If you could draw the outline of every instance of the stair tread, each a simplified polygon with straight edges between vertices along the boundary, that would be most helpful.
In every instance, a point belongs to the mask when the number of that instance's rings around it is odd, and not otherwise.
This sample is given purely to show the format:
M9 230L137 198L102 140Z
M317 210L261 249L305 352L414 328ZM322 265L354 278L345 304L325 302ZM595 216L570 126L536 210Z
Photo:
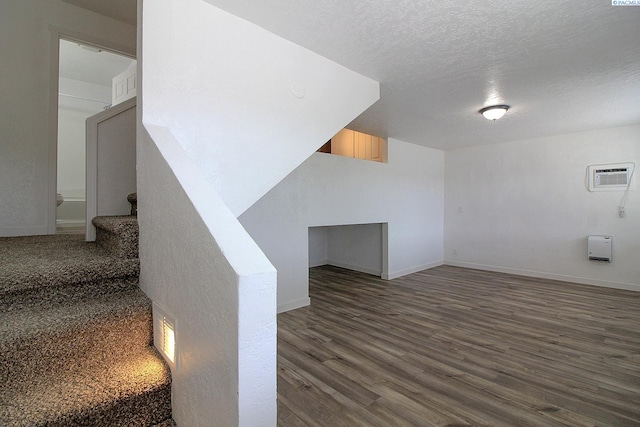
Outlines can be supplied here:
M115 215L113 216L98 216L92 219L92 224L95 226L111 232L120 232L126 229L138 229L137 217L129 215Z
M0 312L0 349L4 350L6 343L21 339L23 340L31 336L45 333L52 336L59 335L82 328L86 328L91 324L98 324L115 320L128 318L138 315L150 316L150 310L151 302L138 287L127 291L76 301L71 304L50 306L42 305L27 308L18 311Z
M152 327L151 302L139 288L138 230L136 217L103 217L97 219L102 241L87 243L81 235L55 235L0 238L0 427L156 426L163 427L174 426L171 416L171 376L168 366L152 345Z
M71 370L83 368L90 369L95 366L118 361L146 351L152 340L151 302L139 288L75 302L66 305L40 306L0 313L0 380L9 387L22 382L25 377L35 379L39 376L48 375L52 372L63 374Z
M44 236L7 237L0 238L0 298L3 294L42 287L53 286L85 282L95 282L106 279L133 276L137 276L139 272L139 259L119 259L112 256L102 248L94 243L85 242L83 236L77 235L46 235Z
M127 215L127 216L117 215L119 216L100 216L93 218L92 223L96 228L96 243L114 256L125 259L137 259L139 246L138 244L139 228L136 216Z
M22 383L8 387L0 386L0 425L7 427L30 426L105 426L154 425L170 417L170 373L167 365L152 347L148 347L146 351L125 360L103 366L85 367L68 370L62 373L55 372L33 378L25 378ZM158 399L159 394L165 398Z

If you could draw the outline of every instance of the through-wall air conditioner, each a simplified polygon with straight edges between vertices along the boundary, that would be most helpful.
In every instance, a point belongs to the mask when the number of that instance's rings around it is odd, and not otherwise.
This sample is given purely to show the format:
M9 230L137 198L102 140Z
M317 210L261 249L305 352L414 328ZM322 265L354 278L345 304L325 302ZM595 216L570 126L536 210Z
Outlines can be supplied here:
M634 189L632 180L634 169L634 163L618 163L620 164L597 165L592 165L588 167L589 191L610 191Z

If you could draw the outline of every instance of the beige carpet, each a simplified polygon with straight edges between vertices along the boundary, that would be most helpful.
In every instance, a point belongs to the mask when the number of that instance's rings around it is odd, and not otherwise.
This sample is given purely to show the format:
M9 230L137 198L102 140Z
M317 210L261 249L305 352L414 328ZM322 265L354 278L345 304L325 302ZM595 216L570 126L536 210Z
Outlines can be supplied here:
M151 302L138 287L137 223L135 231L135 248L131 247L132 217L125 217L120 225L115 217L105 221L113 227L107 244L85 243L82 236L66 235L0 238L0 427L39 426L150 426L167 427L175 425L171 419L171 385L169 368L152 346ZM118 235L123 229L128 235L122 239Z

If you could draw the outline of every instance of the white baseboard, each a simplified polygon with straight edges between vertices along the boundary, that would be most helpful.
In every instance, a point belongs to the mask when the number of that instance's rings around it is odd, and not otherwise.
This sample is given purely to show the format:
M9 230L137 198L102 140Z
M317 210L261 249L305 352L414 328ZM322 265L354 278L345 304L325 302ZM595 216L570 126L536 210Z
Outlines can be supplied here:
M309 260L309 268L318 267L326 265L330 262L329 261L325 259L326 260Z
M30 236L31 235L43 235L48 234L48 230L47 226L36 226L32 227L0 227L0 236L5 237Z
M640 292L640 284L635 284L615 282L605 281L600 280L567 275L556 274L536 271L516 269L513 268L497 266L447 260L443 263L446 265L468 268L511 274L517 275L540 278L589 285L618 289L635 291Z
M380 277L383 273L379 270L368 267L353 265L339 261L328 260L326 264L333 266L347 269L364 273L374 275Z
M384 274L381 277L386 280L391 280L410 274L425 270L439 266L444 264L443 260L431 263L425 264L408 269L398 271Z
M294 301L287 302L282 304L278 304L277 309L277 313L281 313L310 305L310 301L311 302L309 297L308 297L306 298L305 298Z
M57 220L56 221L56 226L65 228L66 227L74 227L72 228L81 227L85 227L86 223L84 219L80 220L76 219L72 219L64 220L59 219Z

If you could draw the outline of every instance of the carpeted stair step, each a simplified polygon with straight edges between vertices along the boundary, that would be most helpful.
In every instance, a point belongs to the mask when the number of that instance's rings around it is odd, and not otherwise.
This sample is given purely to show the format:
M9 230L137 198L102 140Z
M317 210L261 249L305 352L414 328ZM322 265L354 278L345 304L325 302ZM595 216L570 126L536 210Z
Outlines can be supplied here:
M138 227L136 218L131 216L96 218L97 242L88 243L79 235L56 235L0 238L0 427L54 427L105 426L175 427L171 414L171 381L168 366L152 346L151 302L138 287L139 264L138 255Z
M86 298L65 306L44 304L0 314L0 425L4 427L21 426L151 426L171 418L170 387L170 374L167 366L150 344L152 340L150 301L140 289L130 289L96 298Z
M128 359L101 367L94 367L40 376L36 379L7 390L2 389L3 393L0 397L0 424L4 427L119 427L152 426L171 418L171 389L169 369L154 349L150 346L145 353L136 355Z
M109 252L112 256L125 259L138 258L138 240L139 232L137 218L134 216L101 216L93 218L92 223L96 228L96 243Z
M65 305L44 303L23 309L0 313L0 383L9 387L45 372L54 372L58 374L68 371L102 366L106 363L121 361L146 351L152 342L151 302L138 287L129 290L93 298L88 298Z
M116 258L95 243L86 243L81 235L46 235L44 236L9 237L0 237L0 311L8 311L38 304L43 301L50 303L57 301L62 303L89 296L95 296L120 291L124 287L137 287L137 279L139 272L139 260Z

